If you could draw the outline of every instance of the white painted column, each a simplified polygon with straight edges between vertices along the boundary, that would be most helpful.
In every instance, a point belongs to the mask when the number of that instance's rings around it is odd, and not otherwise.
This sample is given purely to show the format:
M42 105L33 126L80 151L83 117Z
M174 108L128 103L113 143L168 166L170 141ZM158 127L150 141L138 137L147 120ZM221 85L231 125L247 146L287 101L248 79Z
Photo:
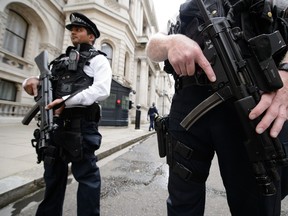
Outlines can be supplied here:
M148 84L148 66L146 60L147 59L141 59L140 74L140 80L139 85L140 85L138 97L139 97L139 102L142 107L145 106L147 106L147 102Z
M148 101L149 104L147 105L151 106L154 101L156 103L157 102L156 99L156 92L155 94L156 90L156 82L155 75L153 72L152 74L149 81L150 81L150 97Z

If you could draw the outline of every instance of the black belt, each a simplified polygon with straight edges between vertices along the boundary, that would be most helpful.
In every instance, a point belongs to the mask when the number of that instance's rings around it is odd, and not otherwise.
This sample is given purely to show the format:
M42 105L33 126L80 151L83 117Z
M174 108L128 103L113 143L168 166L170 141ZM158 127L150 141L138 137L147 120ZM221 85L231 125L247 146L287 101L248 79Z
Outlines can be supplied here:
M100 117L100 107L97 103L93 103L92 105L85 107L80 107L66 108L61 115L62 118L67 119L73 119L85 117L84 118L89 121L94 121L98 122Z
M61 117L69 119L78 118L80 118L86 115L84 114L87 114L88 108L86 107L74 107L72 108L68 108L64 109L63 114L62 112Z

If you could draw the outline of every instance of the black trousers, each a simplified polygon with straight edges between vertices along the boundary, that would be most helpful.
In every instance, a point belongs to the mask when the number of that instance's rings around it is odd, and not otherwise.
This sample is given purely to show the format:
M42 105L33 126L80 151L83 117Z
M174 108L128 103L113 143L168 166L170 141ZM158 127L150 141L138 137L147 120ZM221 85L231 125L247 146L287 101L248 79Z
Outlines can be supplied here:
M220 172L227 196L228 205L233 216L279 216L281 207L281 187L278 181L276 184L277 194L272 196L262 196L260 192L250 165L244 144L243 135L240 122L236 114L233 103L228 102L220 105L207 113L192 126L189 131L184 130L179 124L187 114L200 102L210 94L208 89L193 86L180 91L174 96L170 113L169 126L170 134L176 139L180 141L196 151L200 151L203 154L210 155L217 154ZM167 200L167 210L169 216L200 216L204 215L205 207L205 189L206 191L205 183L188 182L170 170L168 186L169 196ZM211 160L202 161L190 159L186 160L180 155L174 152L173 155L174 160L184 165L192 171L200 172L208 177L211 164ZM285 135L281 137L284 142L288 143L287 135L287 130Z
M72 162L71 169L74 177L78 183L77 198L77 216L96 216L100 215L100 196L101 180L99 168L96 164L97 158L93 152L100 147L101 141L101 135L98 131L98 124L94 121L86 121L84 118L77 122L81 122L79 126L83 139L83 157L80 161ZM62 216L63 206L67 181L68 169L68 162L62 159L62 157L56 157L54 164L44 164L44 178L46 185L44 198L38 207L36 215L39 216L51 216L49 215Z

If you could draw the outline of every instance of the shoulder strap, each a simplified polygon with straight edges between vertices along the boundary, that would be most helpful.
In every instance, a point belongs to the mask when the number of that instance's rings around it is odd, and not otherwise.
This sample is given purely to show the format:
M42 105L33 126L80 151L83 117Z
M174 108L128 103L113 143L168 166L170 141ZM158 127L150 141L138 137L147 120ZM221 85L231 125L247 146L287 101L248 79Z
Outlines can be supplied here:
M48 68L52 67L50 66L52 65L56 62L60 60L61 58L66 57L66 54L64 53L62 54L49 63Z

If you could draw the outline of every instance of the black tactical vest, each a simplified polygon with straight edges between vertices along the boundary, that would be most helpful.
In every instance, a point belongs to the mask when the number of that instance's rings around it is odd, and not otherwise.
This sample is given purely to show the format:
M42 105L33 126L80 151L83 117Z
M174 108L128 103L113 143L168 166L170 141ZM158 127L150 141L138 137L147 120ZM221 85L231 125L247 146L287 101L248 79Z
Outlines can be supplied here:
M74 94L82 90L87 88L92 85L93 81L93 77L89 77L83 70L85 65L89 65L89 60L99 54L106 55L100 51L95 50L94 47L88 44L81 44L79 48L72 47L68 47L65 54L61 55L49 64L53 66L51 70L53 78L52 82L54 99L63 97L64 96ZM71 67L72 63L75 67L72 71Z

